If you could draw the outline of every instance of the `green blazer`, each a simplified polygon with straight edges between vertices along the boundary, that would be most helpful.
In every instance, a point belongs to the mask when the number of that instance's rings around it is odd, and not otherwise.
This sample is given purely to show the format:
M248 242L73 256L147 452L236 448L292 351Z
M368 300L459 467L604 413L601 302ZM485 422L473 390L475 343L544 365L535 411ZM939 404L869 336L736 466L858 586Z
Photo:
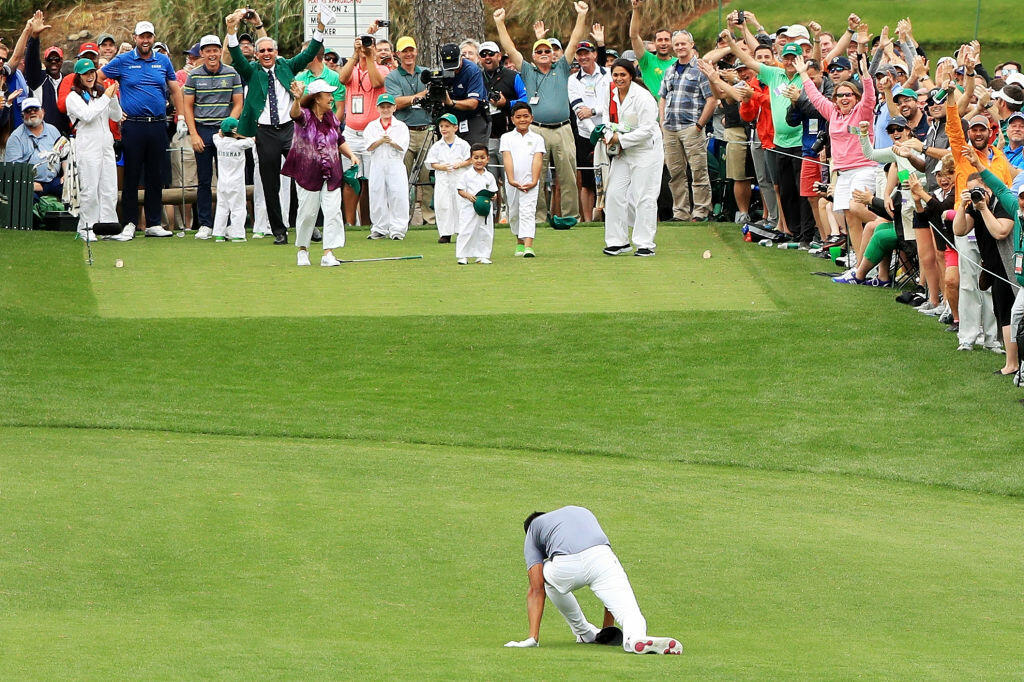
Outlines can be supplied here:
M268 92L268 74L256 61L248 61L237 44L228 48L232 58L232 64L248 88L238 126L238 134L249 137L256 135L257 122L264 108ZM275 68L275 76L285 89L289 90L296 73L304 69L314 58L322 48L322 42L312 39L306 49L291 59L277 58ZM282 122L290 119L289 112L282 110L280 114Z

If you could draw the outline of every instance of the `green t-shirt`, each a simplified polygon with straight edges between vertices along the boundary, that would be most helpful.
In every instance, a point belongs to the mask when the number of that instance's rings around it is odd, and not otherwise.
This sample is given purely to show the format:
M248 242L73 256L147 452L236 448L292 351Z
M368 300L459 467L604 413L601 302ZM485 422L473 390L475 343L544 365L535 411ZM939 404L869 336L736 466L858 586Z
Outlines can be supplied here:
M319 76L315 76L309 68L295 75L295 79L303 84L306 90L312 81L319 79L336 88L333 94L333 99L336 104L335 108L339 113L343 113L344 107L337 104L345 100L346 87L340 83L340 79L336 72L324 66Z
M638 61L642 79L657 100L664 75L676 60L675 56L670 56L663 59L652 53L644 51Z
M789 85L793 85L798 88L802 87L801 75L796 72L792 78L788 77L784 69L765 65L761 65L758 77L759 81L769 88L773 123L774 127L774 144L779 147L802 147L802 126L792 126L786 123L786 114L791 101L783 92L783 88Z

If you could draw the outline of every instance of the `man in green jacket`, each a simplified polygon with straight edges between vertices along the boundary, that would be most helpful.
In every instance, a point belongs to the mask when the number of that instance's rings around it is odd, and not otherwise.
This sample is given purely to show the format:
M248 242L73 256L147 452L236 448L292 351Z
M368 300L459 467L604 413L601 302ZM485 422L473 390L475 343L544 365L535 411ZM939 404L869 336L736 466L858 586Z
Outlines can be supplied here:
M232 64L248 87L238 127L238 135L250 137L255 136L255 146L260 165L260 177L264 192L269 222L277 245L287 244L287 226L283 218L279 195L281 158L286 155L291 146L294 125L288 114L293 103L290 88L296 73L305 68L322 49L324 25L318 14L318 24L306 49L291 59L279 57L276 41L268 37L260 37L255 44L256 61L248 61L242 52L237 37L237 28L247 10L239 9L226 17L227 31L227 44L232 57Z

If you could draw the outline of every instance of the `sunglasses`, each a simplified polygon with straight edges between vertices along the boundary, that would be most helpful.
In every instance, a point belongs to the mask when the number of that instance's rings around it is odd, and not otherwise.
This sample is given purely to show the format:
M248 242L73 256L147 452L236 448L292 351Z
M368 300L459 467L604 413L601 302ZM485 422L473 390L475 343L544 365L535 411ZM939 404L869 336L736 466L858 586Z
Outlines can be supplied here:
M847 67L835 66L833 66L828 68L828 72L833 73L841 71L848 70Z
M848 98L846 97L853 98L857 96L853 93L849 92L844 92L840 93L837 93L835 96L836 99L843 98Z
M272 53L277 51L277 49L275 48L262 48L256 51L259 53Z
M482 57L489 57L494 55L498 53L492 51L486 50L484 50L479 52L479 56Z
M336 63L338 62L338 58L333 56L327 56L329 57L325 57L325 61L329 62Z
M535 49L534 54L551 54L553 50L547 49L543 49L541 50L536 50Z
M904 127L899 127L895 126L886 128L886 132L891 135L896 132L901 132L909 130Z

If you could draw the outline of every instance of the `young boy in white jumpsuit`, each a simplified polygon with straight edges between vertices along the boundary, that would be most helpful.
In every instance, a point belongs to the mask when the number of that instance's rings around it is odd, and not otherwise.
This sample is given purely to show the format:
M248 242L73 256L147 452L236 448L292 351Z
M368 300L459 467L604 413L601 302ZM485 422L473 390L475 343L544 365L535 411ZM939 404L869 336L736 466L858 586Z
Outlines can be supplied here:
M438 118L437 125L442 137L430 147L425 162L435 172L434 199L434 208L437 228L439 233L438 243L451 243L451 237L458 230L461 202L458 197L458 184L465 168L470 165L470 144L456 135L458 122L453 114L447 113Z
M545 149L544 138L529 130L533 119L531 107L525 101L513 105L511 116L515 129L502 135L499 142L499 151L502 156L505 175L505 190L510 228L517 241L515 256L531 258L535 256L533 245L536 229L536 209L539 193L538 184L540 179Z
M489 154L487 144L473 144L471 151L472 168L463 172L460 176L457 187L459 199L459 224L460 228L456 244L457 264L466 265L469 258L475 258L477 263L491 264L490 258L493 242L493 214L489 200L483 208L477 206L478 195L483 189L496 194L498 187L494 177L487 169Z
M617 129L606 128L604 137L598 144L604 143L612 158L605 190L605 254L611 256L629 253L632 249L628 232L630 205L635 209L632 240L636 247L635 256L654 256L657 221L657 205L664 155L661 130L658 121L658 105L648 89L635 81L636 71L632 64L618 60L612 67L613 89L604 96L610 100L608 111L615 111L613 123ZM617 155L609 152L618 147Z
M217 151L217 197L213 231L214 241L223 242L226 238L233 242L244 242L246 217L245 150L254 148L254 139L236 135L238 120L232 117L227 117L221 123L220 133L211 138Z
M96 241L92 228L97 223L119 223L116 210L117 198L117 182L116 161L113 149L113 138L109 126L109 120L120 121L122 113L117 97L118 87L116 82L104 90L96 82L96 67L90 59L82 58L75 63L75 73L84 87L73 89L67 98L67 114L76 127L75 145L79 180L79 221L78 232L83 238Z
M377 102L378 118L369 123L364 130L364 139L369 158L368 186L371 224L370 239L386 237L396 240L404 239L409 227L410 214L408 178L404 163L404 157L410 143L409 130L405 123L393 117L396 102L390 94L380 94Z
M594 643L600 630L586 619L573 592L587 585L604 605L606 613L605 625L610 625L608 614L621 624L622 644L626 652L641 654L682 654L682 644L674 638L647 636L647 622L640 610L628 578L610 545L610 541L591 511L580 506L566 506L551 512L534 512L524 520L524 551L529 583L527 605L530 633L526 640L509 642L504 646L512 648L538 647L540 627L546 595L566 620L579 643Z

